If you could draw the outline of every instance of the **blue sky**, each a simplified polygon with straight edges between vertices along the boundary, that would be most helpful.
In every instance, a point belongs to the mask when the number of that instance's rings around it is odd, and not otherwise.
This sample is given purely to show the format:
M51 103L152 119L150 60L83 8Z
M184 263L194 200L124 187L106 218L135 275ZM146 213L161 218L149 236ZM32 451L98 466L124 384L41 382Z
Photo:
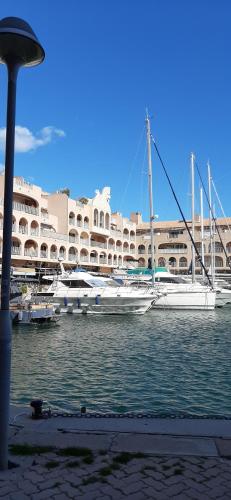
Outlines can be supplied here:
M43 64L34 68L22 68L19 74L17 100L17 150L15 160L15 175L21 175L50 192L68 186L73 198L83 195L93 197L95 189L100 189L106 185L111 186L111 207L127 216L132 211L142 211L146 220L148 216L147 167L144 125L146 106L152 117L152 130L186 216L190 217L190 152L194 152L206 183L206 161L210 160L214 182L226 213L230 216L231 152L230 144L231 126L231 37L230 32L231 4L229 0L71 0L65 2L56 0L33 2L29 0L9 0L1 5L1 17L17 16L29 21L45 50L46 58ZM154 209L160 220L181 218L155 155L153 153L153 177ZM0 128L5 127L6 69L0 66ZM199 210L199 182L196 178L196 206ZM5 160L1 151L0 164Z

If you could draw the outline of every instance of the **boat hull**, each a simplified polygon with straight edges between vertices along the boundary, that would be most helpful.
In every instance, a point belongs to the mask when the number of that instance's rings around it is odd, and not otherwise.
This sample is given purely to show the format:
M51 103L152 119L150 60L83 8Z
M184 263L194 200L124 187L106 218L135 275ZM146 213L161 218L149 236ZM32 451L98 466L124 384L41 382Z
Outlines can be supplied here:
M162 309L195 310L213 310L215 306L215 299L216 295L215 292L208 291L210 292L192 292L182 293L178 292L172 293L167 293L158 299L152 307L158 309Z

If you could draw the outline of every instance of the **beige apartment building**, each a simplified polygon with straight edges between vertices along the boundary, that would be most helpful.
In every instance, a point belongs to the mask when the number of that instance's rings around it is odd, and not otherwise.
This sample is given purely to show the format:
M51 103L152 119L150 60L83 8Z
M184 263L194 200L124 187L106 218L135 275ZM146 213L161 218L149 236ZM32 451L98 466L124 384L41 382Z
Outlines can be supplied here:
M12 267L17 268L57 268L59 259L63 261L65 267L74 267L78 265L88 269L107 272L116 267L126 266L133 261L136 266L147 266L151 251L149 222L143 222L141 213L132 213L129 219L124 217L119 213L111 213L110 202L110 187L104 187L102 191L96 190L93 198L83 197L76 200L70 198L65 190L53 193L47 193L38 186L28 183L21 177L14 177L14 187L12 229ZM155 257L157 266L166 266L176 273L185 273L191 264L191 244L184 223L180 221L154 222ZM231 236L229 230L231 223L231 217L227 220L218 218L217 222L227 254L231 256ZM215 234L215 254L216 268L221 272L229 271L226 256L219 239L218 234ZM2 250L4 175L0 175L0 262ZM204 244L206 267L210 266L209 220L204 220L205 237ZM195 230L195 242L201 248L200 220L197 220Z

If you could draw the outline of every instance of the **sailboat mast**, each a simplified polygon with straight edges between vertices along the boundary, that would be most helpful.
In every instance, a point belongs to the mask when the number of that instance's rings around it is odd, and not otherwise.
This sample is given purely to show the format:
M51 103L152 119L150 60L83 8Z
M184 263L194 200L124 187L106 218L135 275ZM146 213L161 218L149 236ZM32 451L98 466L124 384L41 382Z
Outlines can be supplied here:
M210 228L210 246L211 266L211 277L212 285L214 288L214 261L213 242L213 230L212 211L212 204L211 185L211 173L209 161L207 165L208 171L208 184L209 204L209 208Z
M192 220L192 236L193 242L195 239L195 223L194 219L195 209L194 202L195 204L194 181L194 163L195 157L193 153L191 153L191 190L192 202L191 206ZM192 247L192 283L195 283L195 249L193 244Z
M203 190L204 189L200 188L200 202L201 220L201 257L203 265L204 265L204 219L203 202ZM203 269L202 267L202 273L203 279L205 276L204 267Z
M155 280L154 259L154 235L153 224L154 220L153 205L153 201L152 180L152 168L151 147L151 141L150 120L147 111L145 123L146 122L147 147L148 163L148 176L149 198L150 220L150 226L151 248L151 257L152 277L152 281L154 284Z

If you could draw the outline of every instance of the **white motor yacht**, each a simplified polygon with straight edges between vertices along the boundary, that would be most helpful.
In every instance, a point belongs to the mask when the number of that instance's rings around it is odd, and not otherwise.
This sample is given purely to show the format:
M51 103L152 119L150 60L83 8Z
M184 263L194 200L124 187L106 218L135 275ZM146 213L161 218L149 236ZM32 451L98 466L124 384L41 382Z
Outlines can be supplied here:
M140 269L129 270L126 274L126 279L123 273L114 275L118 278L125 280L123 281L132 286L138 286L143 288L152 289L161 294L152 307L162 309L187 309L211 310L215 308L216 293L208 286L197 283L191 283L188 278L174 275L164 268L156 269L155 276L155 281L152 285L152 274L151 270L149 270L138 268Z
M113 279L95 276L83 270L78 270L66 272L61 264L61 274L54 276L45 276L42 278L50 283L47 289L37 293L36 297L42 299L48 300L53 304L56 311L63 312L105 314L143 314L150 309L159 296L161 292L154 289L143 289L118 285Z

